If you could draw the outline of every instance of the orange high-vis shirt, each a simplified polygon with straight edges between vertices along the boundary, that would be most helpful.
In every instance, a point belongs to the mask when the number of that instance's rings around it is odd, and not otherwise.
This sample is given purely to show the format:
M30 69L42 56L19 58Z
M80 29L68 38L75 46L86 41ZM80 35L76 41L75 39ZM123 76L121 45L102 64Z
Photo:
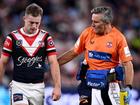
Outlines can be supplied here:
M114 27L112 28L111 32L107 34L102 36L96 35L96 33L94 31L93 27L88 27L83 31L75 44L74 49L75 53L79 54L85 51L85 58L89 66L89 70L97 70L108 69L112 68L116 66L121 62L124 62L132 60L132 57L128 47L127 42L124 36L119 30Z

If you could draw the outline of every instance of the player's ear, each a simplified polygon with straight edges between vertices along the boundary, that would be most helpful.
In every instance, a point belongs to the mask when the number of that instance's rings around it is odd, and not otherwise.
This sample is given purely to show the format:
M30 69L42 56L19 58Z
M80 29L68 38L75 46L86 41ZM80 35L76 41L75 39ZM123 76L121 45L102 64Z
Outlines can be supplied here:
M23 20L25 20L26 16L23 16Z
M27 18L26 14L24 17L23 15L23 20L24 22Z

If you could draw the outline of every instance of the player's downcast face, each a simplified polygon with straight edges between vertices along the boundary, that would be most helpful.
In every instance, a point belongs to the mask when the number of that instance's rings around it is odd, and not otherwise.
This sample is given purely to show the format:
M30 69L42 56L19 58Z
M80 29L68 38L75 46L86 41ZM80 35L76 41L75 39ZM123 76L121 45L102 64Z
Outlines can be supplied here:
M92 17L92 25L96 34L100 35L104 35L105 31L105 24L102 20L102 16L104 15L100 14L93 14Z
M36 17L35 17L31 15L27 15L24 17L24 21L25 23L24 28L26 32L26 33L30 34L34 34L36 32L40 25L41 21L41 16L40 15Z

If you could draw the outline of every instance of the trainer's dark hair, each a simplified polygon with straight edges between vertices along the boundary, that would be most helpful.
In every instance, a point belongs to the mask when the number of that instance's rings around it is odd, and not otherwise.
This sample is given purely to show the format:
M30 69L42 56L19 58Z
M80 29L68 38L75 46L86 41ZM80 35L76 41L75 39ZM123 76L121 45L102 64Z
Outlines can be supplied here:
M25 15L31 15L35 17L40 16L38 15L42 16L43 14L43 10L40 6L35 3L33 3L27 6L25 11Z
M107 6L101 6L99 7L93 8L91 11L92 14L103 14L104 15L102 19L103 22L108 23L112 23L113 19L113 15L112 8L111 8Z

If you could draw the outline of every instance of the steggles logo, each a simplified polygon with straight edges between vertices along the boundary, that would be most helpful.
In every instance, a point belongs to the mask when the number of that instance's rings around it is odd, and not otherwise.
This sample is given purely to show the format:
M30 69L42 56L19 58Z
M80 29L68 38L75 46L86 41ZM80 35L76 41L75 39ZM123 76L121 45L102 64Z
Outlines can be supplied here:
M30 67L36 63L42 62L42 56L38 57L38 56L30 58L28 57L19 56L21 57L18 57L18 62L17 66L20 66L24 64L27 64L27 67Z

